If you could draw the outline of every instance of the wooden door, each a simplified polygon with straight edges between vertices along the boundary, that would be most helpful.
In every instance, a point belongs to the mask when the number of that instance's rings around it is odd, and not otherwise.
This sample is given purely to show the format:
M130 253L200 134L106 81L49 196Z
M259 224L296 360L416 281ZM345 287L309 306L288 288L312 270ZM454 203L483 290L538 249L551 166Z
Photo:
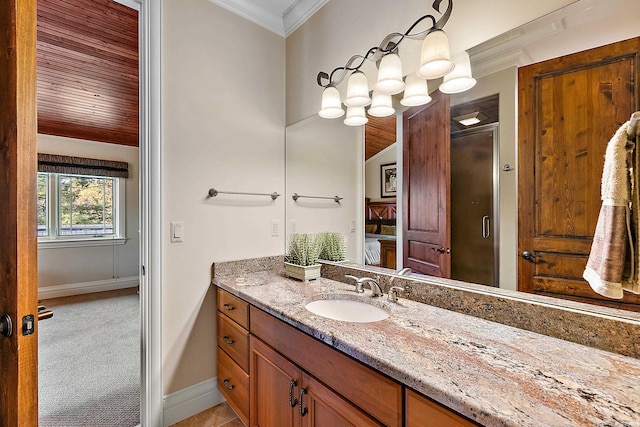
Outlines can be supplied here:
M433 101L428 105L410 109L404 113L403 168L403 267L410 267L416 272L442 277L450 278L450 228L449 224L450 194L450 97L437 91L433 96Z
M347 427L382 426L359 409L312 377L307 374L303 373L303 383L302 406L299 406L302 417L302 426L307 427Z
M12 334L8 337L7 326L3 326L4 334L0 336L0 425L9 427L26 426L37 426L37 250L36 223L36 62L36 0L3 0L0 5L0 115L0 316L7 313L13 322Z
M518 290L630 309L640 301L638 296L626 295L622 303L607 299L593 292L582 276L590 249L600 207L600 187L605 149L610 138L638 107L639 61L640 37L610 45L524 67L519 70L519 138L518 181L519 237Z
M264 427L283 427L296 426L300 424L299 412L299 395L301 388L302 374L300 369L259 339L251 336L250 365L250 425Z

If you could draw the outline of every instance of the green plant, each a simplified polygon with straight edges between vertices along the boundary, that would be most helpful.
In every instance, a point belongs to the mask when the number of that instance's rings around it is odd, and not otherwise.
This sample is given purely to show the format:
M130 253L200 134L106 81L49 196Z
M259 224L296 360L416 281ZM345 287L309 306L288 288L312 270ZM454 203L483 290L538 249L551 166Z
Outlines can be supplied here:
M346 259L347 243L347 235L335 232L325 232L320 234L323 243L322 246L322 250L319 257L324 260L333 261L343 261Z
M307 266L316 264L322 249L322 237L316 234L300 233L294 233L290 235L289 242L289 253L287 257L287 262L298 265Z

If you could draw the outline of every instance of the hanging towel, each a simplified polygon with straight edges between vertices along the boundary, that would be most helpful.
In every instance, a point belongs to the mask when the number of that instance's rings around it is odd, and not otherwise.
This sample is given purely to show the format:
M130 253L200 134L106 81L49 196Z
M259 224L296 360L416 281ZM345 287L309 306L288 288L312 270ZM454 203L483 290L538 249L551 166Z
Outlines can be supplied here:
M591 250L583 276L594 291L606 297L619 299L623 297L623 290L640 293L639 271L640 265L640 252L635 240L640 234L638 214L639 202L637 185L639 173L637 155L634 149L635 144L628 139L627 134L628 121L620 127L607 145L601 188L602 205L597 222ZM633 210L637 211L632 215Z

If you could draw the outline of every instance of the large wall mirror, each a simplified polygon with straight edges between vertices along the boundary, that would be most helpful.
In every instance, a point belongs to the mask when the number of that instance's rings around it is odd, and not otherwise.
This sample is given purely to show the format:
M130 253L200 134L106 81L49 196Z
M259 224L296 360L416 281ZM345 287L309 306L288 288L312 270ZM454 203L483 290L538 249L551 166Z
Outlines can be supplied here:
M458 199L459 207L452 209L452 248L459 256L452 260L451 278L467 282L485 284L489 293L493 287L514 290L518 289L518 189L517 185L518 99L518 68L535 63L639 36L640 28L634 20L640 10L636 0L580 0L552 13L469 49L474 75L479 83L470 91L450 97L452 177L451 188L456 198L483 199L474 206ZM288 127L286 134L287 233L298 232L338 231L349 235L348 259L359 264L377 264L397 271L403 267L403 170L402 110L396 109L398 115L386 121L371 120L366 126L352 128L344 125L341 119L327 120L314 116ZM345 197L338 203L313 199L293 201L292 194L303 192L313 195ZM459 121L474 115L478 116L479 122L471 126L460 125ZM368 240L375 240L378 245L378 257L369 255ZM469 244L471 234L480 236L477 244ZM589 175L585 179L600 181L601 176ZM610 134L601 143L606 145ZM625 311L620 310L620 316L625 317ZM384 234L381 225L386 225Z

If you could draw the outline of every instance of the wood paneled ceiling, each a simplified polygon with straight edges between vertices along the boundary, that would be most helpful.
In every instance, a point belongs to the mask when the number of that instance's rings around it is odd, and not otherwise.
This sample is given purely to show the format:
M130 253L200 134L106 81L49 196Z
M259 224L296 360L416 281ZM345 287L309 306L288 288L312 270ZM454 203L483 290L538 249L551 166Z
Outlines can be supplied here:
M133 146L138 146L139 108L138 31L138 11L110 0L37 0L37 100L39 133Z
M365 126L365 160L369 159L373 156L386 148L396 142L396 115L380 118L368 115L369 120Z

